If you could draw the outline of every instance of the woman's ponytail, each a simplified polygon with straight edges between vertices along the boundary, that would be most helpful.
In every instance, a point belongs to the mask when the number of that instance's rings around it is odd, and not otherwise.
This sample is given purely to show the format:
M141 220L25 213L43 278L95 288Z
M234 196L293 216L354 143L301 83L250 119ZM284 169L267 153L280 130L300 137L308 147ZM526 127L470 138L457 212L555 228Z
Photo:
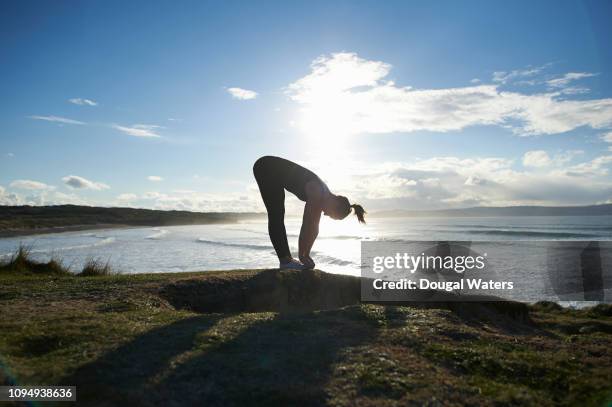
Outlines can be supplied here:
M366 224L364 216L367 212L365 211L361 205L355 204L353 204L349 206L352 208L353 208L354 212L357 217L359 222Z

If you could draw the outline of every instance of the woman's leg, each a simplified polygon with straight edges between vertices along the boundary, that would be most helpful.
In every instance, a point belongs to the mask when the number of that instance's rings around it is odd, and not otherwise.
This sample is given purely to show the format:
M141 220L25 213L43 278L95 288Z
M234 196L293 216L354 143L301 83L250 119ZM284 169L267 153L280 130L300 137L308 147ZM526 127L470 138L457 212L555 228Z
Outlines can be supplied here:
M278 257L281 262L286 261L291 257L284 221L285 210L284 203L285 195L284 188L276 183L274 179L274 175L272 171L267 171L266 165L259 160L255 163L254 170L254 174L268 214L268 229L270 238Z

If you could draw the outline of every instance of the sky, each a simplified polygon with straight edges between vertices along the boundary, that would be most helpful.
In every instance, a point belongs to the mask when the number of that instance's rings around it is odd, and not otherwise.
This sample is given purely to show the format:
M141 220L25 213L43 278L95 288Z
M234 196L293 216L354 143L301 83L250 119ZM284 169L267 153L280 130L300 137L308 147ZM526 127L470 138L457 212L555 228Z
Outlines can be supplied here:
M0 205L76 204L212 211L261 211L263 207L251 172L254 161L262 155L280 155L313 169L331 189L370 211L516 205L580 205L612 202L612 24L611 1L555 1L371 1L237 2L3 1L0 13ZM288 197L289 212L299 210L300 202Z

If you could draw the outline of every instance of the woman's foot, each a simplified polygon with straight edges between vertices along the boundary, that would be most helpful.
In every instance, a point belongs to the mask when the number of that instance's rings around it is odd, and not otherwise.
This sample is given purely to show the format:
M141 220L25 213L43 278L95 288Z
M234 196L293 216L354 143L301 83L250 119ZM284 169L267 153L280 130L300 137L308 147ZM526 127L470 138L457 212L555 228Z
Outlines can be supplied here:
M300 261L304 266L305 269L314 269L315 265L315 264L311 257L309 255L307 256L300 256Z
M305 268L303 264L297 260L293 259L294 258L290 258L288 259L284 259L280 260L279 265L279 269L299 270L303 270Z

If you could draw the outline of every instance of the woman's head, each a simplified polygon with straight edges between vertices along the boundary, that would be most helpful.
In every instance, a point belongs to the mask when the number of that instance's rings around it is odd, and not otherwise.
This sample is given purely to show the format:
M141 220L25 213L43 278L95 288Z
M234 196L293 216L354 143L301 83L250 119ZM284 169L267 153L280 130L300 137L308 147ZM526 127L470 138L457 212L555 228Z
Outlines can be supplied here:
M324 209L324 213L329 216L333 219L340 220L346 218L350 214L352 208L360 223L365 223L365 219L364 216L366 213L362 206L357 204L350 204L350 203L347 197L336 195L332 195L331 199L329 199Z

